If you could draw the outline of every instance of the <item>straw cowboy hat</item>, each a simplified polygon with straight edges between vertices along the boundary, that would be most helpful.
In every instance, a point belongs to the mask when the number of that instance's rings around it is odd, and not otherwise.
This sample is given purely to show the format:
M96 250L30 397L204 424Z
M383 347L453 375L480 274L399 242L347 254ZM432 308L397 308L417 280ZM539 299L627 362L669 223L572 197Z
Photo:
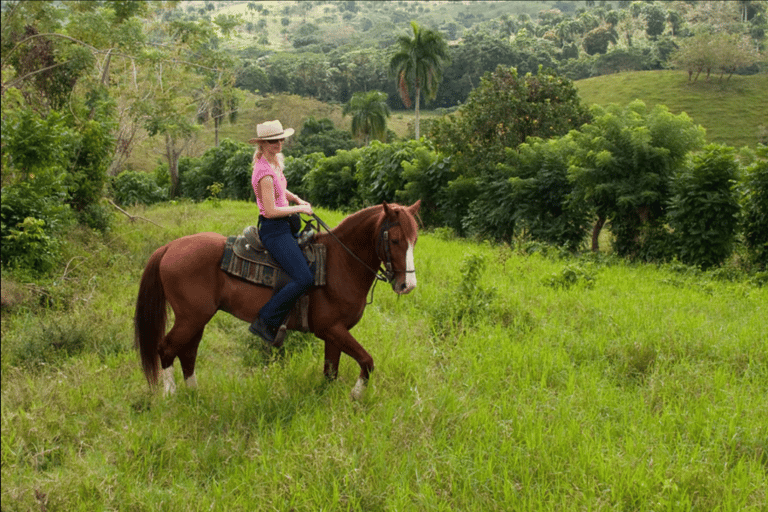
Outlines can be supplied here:
M282 123L278 120L271 121L268 121L257 125L257 136L249 140L249 143L254 144L262 141L280 139L286 138L294 134L295 130L292 128L283 129Z

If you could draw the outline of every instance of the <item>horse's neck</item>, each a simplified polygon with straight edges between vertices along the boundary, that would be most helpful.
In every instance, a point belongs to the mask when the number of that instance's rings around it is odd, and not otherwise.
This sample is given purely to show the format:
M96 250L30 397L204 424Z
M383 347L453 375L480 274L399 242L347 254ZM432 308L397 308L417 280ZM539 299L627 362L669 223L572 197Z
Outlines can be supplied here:
M355 253L355 255L372 265L376 263L375 230L378 222L381 211L381 206L375 206L360 211L345 218L337 227L332 230L333 235L346 246ZM338 248L342 251L347 252L342 248Z

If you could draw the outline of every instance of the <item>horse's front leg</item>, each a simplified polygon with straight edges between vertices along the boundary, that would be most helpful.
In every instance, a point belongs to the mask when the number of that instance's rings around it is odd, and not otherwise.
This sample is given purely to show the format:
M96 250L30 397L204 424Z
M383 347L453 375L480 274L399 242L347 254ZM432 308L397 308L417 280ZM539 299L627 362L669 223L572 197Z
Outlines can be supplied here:
M338 373L339 359L342 352L350 356L359 364L361 369L360 374L351 392L351 397L355 400L359 400L363 397L370 375L374 368L373 359L345 327L338 325L319 335L325 342L325 355L324 372L327 378L335 378Z

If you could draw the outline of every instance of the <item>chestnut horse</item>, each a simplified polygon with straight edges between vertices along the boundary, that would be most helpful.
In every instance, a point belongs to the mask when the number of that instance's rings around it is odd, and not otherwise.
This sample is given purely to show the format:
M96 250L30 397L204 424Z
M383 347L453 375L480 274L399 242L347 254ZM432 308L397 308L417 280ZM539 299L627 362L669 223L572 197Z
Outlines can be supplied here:
M174 392L173 363L178 356L187 386L196 386L195 365L198 348L206 325L219 309L251 324L273 293L271 288L255 285L221 270L220 265L227 237L216 233L199 233L177 239L156 250L147 263L140 284L135 313L135 346L139 350L144 373L151 387L157 383L161 367L166 394ZM419 234L415 217L421 205L419 201L409 207L386 203L359 211L347 217L330 233L318 233L314 242L326 245L327 285L312 288L309 293L309 330L325 342L324 375L330 379L336 378L342 351L360 364L360 373L352 392L353 399L361 399L374 366L372 358L349 331L362 318L368 293L383 262L389 270L387 278L396 294L407 294L416 287L413 251ZM175 322L166 335L166 300L174 312ZM287 323L287 329L299 329L301 320L292 316Z

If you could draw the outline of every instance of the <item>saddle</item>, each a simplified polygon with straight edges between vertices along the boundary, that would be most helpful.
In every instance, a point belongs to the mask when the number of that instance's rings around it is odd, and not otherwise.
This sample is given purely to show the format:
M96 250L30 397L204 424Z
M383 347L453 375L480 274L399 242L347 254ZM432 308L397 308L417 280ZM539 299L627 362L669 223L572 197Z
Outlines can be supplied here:
M261 241L256 226L249 226L244 229L242 235L228 236L221 262L221 269L231 275L238 277L254 284L273 288L276 291L290 281L288 274L281 268L279 264L268 252ZM326 245L312 243L313 237L310 232L304 231L299 238L299 246L314 276L314 286L322 286L326 285ZM296 304L291 314L298 314L302 330L308 333L308 296L304 295Z

